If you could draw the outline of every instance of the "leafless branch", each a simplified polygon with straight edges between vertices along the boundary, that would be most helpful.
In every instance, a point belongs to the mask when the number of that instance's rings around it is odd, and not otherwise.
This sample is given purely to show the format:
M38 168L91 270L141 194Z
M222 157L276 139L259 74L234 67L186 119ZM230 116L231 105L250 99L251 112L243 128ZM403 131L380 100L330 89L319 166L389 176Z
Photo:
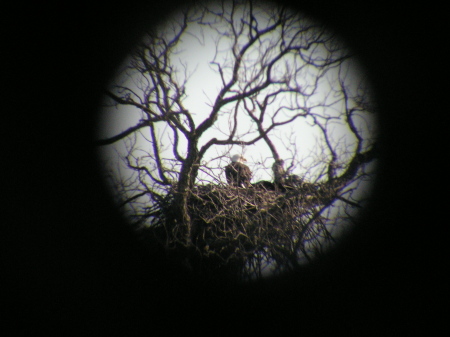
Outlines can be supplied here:
M239 279L259 278L269 271L274 274L295 268L304 260L308 261L321 254L336 240L334 229L346 221L351 223L355 209L364 208L358 193L373 176L373 164L377 158L375 130L370 125L376 112L367 86L362 79L352 73L353 57L338 38L321 25L300 14L276 5L268 7L253 1L235 0L208 4L199 3L180 13L164 27L156 27L148 32L132 55L120 78L111 84L106 94L106 107L139 115L121 132L96 142L105 148L114 146L121 155L114 157L122 166L115 182L120 198L119 206L127 210L134 226L167 250L186 259L195 274L212 276L222 271ZM254 170L273 178L258 179L247 189L227 185L224 180L224 170L232 151L241 152L254 147L261 153L252 153ZM203 87L195 88L187 54L183 54L190 44L210 48L209 71ZM203 111L192 99L210 102ZM316 145L306 149L306 140L315 137Z

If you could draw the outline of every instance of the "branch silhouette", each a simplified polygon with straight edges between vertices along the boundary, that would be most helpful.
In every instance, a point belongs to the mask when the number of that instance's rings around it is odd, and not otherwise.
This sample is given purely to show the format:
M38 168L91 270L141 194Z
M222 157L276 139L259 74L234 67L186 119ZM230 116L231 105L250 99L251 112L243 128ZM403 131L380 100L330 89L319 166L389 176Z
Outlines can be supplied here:
M376 160L376 134L369 124L376 112L363 78L352 77L353 57L340 40L321 25L304 16L276 5L269 7L249 1L225 1L219 5L199 4L181 12L163 28L149 31L133 53L121 77L111 84L106 95L106 109L120 107L139 112L140 120L120 133L95 143L104 147L120 145L125 148L115 164L123 168L116 177L115 185L121 200L120 204L132 220L132 225L153 244L159 245L169 257L205 279L222 278L237 280L261 278L269 271L275 274L290 270L323 254L330 245L336 242L334 231L343 220L351 222L356 210L365 207L359 196L362 185L374 177L373 164ZM198 89L191 89L188 65L181 62L186 40L195 35L200 46L211 38L214 54L208 61L217 91L209 101L208 111L199 113L189 100L189 95L200 96ZM249 146L264 144L267 150L259 163L254 162L252 168L270 174L273 179L259 179L246 188L227 185L223 178L224 170L233 151L243 153ZM301 124L315 131L316 144L308 158L303 155L287 128L294 130ZM306 161L296 160L301 154Z

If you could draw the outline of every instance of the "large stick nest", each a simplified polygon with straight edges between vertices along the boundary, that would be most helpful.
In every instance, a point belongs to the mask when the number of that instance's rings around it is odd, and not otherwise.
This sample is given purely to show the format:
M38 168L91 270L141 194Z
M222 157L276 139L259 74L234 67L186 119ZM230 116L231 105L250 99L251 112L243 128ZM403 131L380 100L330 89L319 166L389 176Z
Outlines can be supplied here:
M191 248L194 247L196 262L200 261L201 269L215 270L220 266L233 266L240 271L263 256L265 260L275 261L280 265L296 265L298 251L304 247L305 242L315 239L320 233L323 219L317 211L319 207L323 204L324 192L319 185L303 183L297 186L283 187L277 187L268 182L259 182L248 188L218 185L199 185L189 192L188 207L192 229L192 237ZM160 228L159 234L155 232L167 247L178 248L185 246L185 237L186 230L182 224L171 221L172 217L166 213L178 211L169 205L162 217L167 220ZM198 264L192 268L198 268Z
M255 248L264 246L283 233L277 233L282 230L285 235L293 234L289 226L298 226L303 224L318 200L314 193L301 193L305 190L296 189L287 191L273 190L267 190L263 188L241 188L237 187L208 185L197 187L189 200L189 208L193 223L195 223L197 243L215 250L231 243L236 244L236 248L252 253Z

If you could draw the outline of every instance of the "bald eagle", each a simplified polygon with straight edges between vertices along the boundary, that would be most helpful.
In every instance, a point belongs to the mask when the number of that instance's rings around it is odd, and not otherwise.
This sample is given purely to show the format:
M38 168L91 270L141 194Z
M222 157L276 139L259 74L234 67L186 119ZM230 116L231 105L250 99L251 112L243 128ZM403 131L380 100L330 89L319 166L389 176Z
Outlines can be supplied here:
M281 159L277 159L274 163L272 167L272 168L274 175L274 183L280 186L281 186L285 183L285 179L286 173L283 167L284 165L284 161Z
M250 182L252 175L250 168L243 163L247 160L243 156L236 154L231 157L231 163L225 167L225 173L228 184L232 186L241 187L249 187L251 186Z

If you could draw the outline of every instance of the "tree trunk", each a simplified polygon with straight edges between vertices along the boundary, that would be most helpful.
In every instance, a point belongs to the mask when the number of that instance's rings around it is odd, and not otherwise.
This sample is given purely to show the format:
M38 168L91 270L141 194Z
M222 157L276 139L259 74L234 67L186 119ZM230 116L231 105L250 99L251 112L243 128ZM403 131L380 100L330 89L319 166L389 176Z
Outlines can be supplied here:
M189 245L192 243L194 229L192 227L191 219L188 208L188 201L190 192L193 187L198 171L199 158L198 157L198 150L195 142L191 141L188 150L188 154L185 161L182 166L178 182L177 193L175 197L173 213L177 222L183 225L186 229L185 233L186 237L186 244Z

